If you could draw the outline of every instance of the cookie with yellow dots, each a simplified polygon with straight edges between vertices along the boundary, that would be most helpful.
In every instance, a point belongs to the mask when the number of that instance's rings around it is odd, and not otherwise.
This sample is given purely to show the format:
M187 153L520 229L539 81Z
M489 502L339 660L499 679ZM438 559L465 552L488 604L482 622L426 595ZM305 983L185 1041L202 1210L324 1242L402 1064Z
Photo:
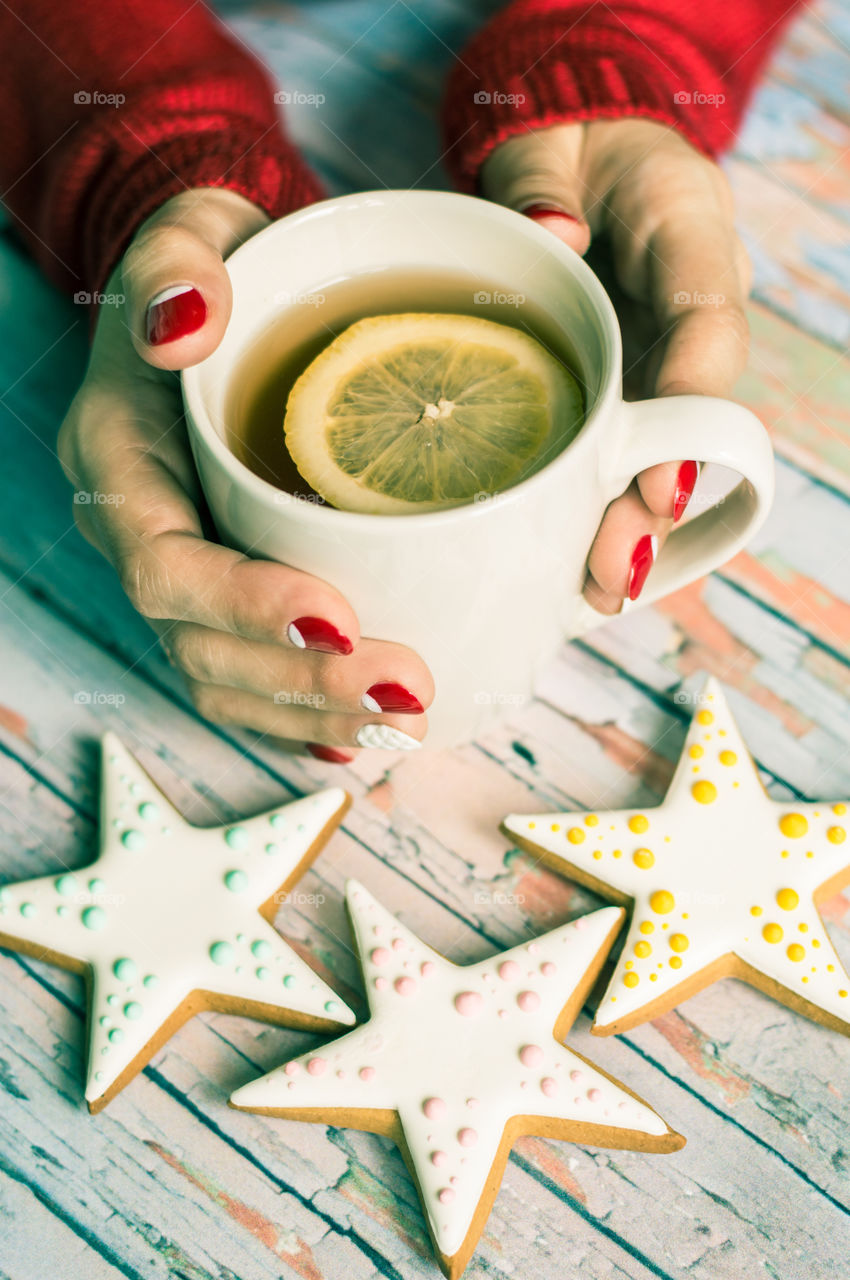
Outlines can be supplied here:
M850 979L836 955L816 905L850 883L850 845L846 844L849 811L844 803L776 803L768 797L717 681L710 677L701 695L672 781L662 806L645 810L508 816L503 829L522 847L604 897L632 908L626 941L591 1030L600 1035L623 1032L666 1011L723 976L740 977L801 1014L850 1035Z

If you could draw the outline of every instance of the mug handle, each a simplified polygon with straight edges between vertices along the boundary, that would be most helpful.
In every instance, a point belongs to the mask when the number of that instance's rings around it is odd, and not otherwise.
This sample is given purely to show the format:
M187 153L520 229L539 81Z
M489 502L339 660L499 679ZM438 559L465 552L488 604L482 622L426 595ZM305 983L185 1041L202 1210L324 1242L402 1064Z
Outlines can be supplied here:
M626 490L636 474L657 463L689 458L716 463L741 473L742 481L718 504L671 533L650 572L637 604L650 604L706 574L732 558L762 525L771 507L774 493L774 468L772 447L764 426L752 412L737 403L720 398L697 395L685 395L622 403L622 445L613 465L609 501ZM610 620L583 600L571 622L569 635L579 635Z

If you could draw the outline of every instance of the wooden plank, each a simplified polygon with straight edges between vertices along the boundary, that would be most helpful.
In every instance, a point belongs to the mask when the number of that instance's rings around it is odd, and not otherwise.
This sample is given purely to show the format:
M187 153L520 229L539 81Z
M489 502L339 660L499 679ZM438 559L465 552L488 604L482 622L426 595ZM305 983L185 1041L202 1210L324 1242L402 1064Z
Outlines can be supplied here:
M46 1206L32 1189L14 1177L4 1157L2 1162L4 1177L0 1182L0 1219L2 1223L2 1240L0 1244L0 1268L6 1266L11 1270L2 1272L3 1276L14 1274L14 1280L44 1280L48 1276L56 1276L66 1280L114 1280L138 1274L123 1265L115 1265Z

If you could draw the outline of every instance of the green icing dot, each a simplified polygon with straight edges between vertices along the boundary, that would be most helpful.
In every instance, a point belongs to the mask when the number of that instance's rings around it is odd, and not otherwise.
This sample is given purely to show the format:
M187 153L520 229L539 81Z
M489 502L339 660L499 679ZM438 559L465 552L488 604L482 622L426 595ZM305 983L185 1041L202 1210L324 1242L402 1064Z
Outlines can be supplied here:
M159 808L154 802L146 801L139 805L138 810L139 816L146 821L155 821L159 816Z
M99 1024L104 1027L110 1027L112 1024L112 1019L107 1015L102 1015L99 1019Z
M61 917L66 917L69 913L69 909L65 904L60 904L56 909L56 914Z
M132 960L128 958L119 958L113 965L113 973L118 980L129 984L137 979L137 970L136 966Z
M287 988L292 988L296 984L296 980L295 976L291 974L287 974L283 979L283 985Z
M229 847L235 850L240 850L245 848L248 844L248 832L242 827L236 826L226 830L224 838Z
M25 902L20 905L19 911L21 915L26 918L32 918L36 913L36 908L34 904L30 902Z
M63 874L56 879L55 883L55 887L58 893L63 896L70 896L77 890L77 882L74 876L70 874Z
M96 1082L102 1082L104 1078L104 1073L98 1070L94 1074L94 1078Z
M11 900L11 895L8 888L5 886L0 887L0 902L7 902Z
M271 816L269 820L272 827L276 829L281 829L286 827L287 823L287 818L282 814L278 813Z
M119 997L115 994L111 994L106 997L107 1003L111 1006L116 1005L119 1001Z
M101 879L96 877L88 880L88 888L93 893L102 893L106 887L105 882Z
M126 1018L132 1021L137 1020L142 1017L143 1011L142 1005L138 1002L134 1001L130 1001L124 1005L123 1011Z
M101 1050L101 1055L105 1055L108 1053L109 1047L107 1044L106 1046L102 1047Z
M271 954L271 945L267 940L261 939L257 939L251 945L251 952L257 959L261 960L268 959Z
M89 906L83 910L81 917L82 923L84 927L93 931L97 931L105 927L107 920L106 914L104 910L97 906Z
M157 975L153 974L147 974L143 980L143 985L147 988L153 988L157 986L159 982Z
M124 1031L119 1027L113 1027L108 1034L108 1038L111 1043L120 1043L124 1037Z
M137 782L133 782L129 788L130 793L134 796L138 796L142 792L142 788L141 784Z
M210 958L217 964L224 965L232 962L233 958L233 949L230 943L223 941L218 941L210 946L209 951Z
M237 942L241 944L245 942L245 935L241 932L236 934L236 938Z
M248 878L244 871L236 869L228 871L224 877L224 882L228 890L235 893L242 892L248 887Z
M339 1010L339 1005L334 1001L330 1000L325 1003L324 1007L325 1011L329 1014L336 1014Z
M259 979L264 980L268 978L270 972L268 968L264 966L260 966L255 970L256 976Z
M266 844L265 849L266 854L271 855L277 855L280 851L280 846L275 843Z
M128 849L134 852L140 852L145 846L146 841L143 834L137 830L133 829L128 829L122 834L121 839L123 845Z

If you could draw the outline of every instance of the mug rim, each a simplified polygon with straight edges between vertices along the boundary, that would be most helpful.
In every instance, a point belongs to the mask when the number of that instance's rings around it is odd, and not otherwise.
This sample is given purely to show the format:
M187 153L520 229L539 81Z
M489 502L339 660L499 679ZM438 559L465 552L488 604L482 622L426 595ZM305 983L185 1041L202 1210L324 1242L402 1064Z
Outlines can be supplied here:
M576 452L587 446L601 417L618 397L622 352L619 324L612 303L600 281L581 256L547 230L518 212L479 197L441 190L378 189L335 196L306 206L274 221L239 246L224 263L236 289L232 270L265 249L267 244L302 222L375 203L396 205L459 202L476 205L477 215L508 226L512 233L521 233L557 259L563 271L578 279L600 319L603 339L607 342L609 369L594 403L575 438L548 463L510 488L488 497L488 502L467 502L454 506L420 513L379 515L338 509L324 503L303 501L259 476L237 457L215 428L206 409L201 385L205 368L215 359L216 353L180 372L186 429L200 441L237 483L259 500L306 521L333 521L337 529L362 527L364 522L379 519L386 531L411 531L427 521L430 527L466 519L481 518L494 509L533 495L533 488L549 481L554 470L569 465Z

